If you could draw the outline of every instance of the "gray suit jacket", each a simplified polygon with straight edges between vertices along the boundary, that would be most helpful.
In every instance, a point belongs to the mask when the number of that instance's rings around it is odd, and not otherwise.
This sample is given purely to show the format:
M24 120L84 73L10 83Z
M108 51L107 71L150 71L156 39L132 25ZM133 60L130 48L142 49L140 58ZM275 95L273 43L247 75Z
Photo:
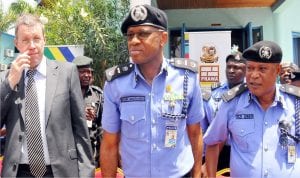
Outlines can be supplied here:
M83 99L80 87L80 83L76 66L70 63L63 63L55 61L47 60L46 97L45 112L46 124L46 136L51 165L53 171L54 177L94 177L94 168L91 148L84 111ZM25 138L25 100L24 77L21 78L16 91L10 89L7 77L8 71L4 71L0 76L1 109L0 118L1 127L4 123L7 131L2 173L2 177L15 177L17 172L20 161L22 143Z

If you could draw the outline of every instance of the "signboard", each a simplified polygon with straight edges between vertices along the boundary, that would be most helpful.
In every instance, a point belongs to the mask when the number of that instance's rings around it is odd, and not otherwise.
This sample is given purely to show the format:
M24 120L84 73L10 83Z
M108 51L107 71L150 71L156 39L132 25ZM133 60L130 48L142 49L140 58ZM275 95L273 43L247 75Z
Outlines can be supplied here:
M226 57L231 51L231 31L210 31L208 32L185 32L185 57L195 60L199 61L199 78L201 87L210 88L211 85L216 82L221 82L221 83L226 81L226 76L225 72L226 66L226 60L225 62Z

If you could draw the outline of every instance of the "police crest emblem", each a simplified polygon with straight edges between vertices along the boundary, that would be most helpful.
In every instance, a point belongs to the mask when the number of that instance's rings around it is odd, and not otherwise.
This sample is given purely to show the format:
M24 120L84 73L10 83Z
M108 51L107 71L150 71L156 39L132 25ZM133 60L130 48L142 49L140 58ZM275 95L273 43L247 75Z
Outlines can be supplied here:
M266 46L262 46L259 50L259 54L260 58L265 59L270 59L272 56L272 52L271 48L270 48Z
M135 22L139 21L142 21L146 19L147 15L147 9L143 6L136 6L132 9L131 13L131 17Z
M218 60L217 51L215 46L211 45L210 46L206 45L202 47L202 51L203 53L201 57L200 58L202 62L207 63L216 63Z

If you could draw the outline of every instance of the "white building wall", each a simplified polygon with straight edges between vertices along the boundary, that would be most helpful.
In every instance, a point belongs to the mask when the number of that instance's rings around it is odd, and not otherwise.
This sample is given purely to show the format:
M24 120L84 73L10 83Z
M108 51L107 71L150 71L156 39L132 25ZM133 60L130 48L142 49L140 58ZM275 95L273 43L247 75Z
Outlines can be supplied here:
M274 12L274 17L275 21L274 28L273 28L275 32L275 39L279 44L281 47L283 51L283 60L292 62L294 61L293 56L293 43L292 32L296 32L300 33L300 24L298 19L300 19L300 11L299 9L300 5L300 1L298 0L288 0Z

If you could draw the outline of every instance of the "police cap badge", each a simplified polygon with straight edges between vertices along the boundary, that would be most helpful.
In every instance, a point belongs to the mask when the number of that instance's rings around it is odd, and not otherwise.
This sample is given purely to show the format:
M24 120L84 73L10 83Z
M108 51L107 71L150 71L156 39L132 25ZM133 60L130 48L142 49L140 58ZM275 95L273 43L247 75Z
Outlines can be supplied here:
M242 56L242 53L238 51L238 52L231 54L226 57L226 64L228 61L232 61L242 63L246 63L246 59Z
M279 45L271 41L259 41L250 47L246 49L243 53L243 57L246 58L247 61L252 61L266 63L280 63L282 59L282 51Z
M161 29L165 31L167 30L167 18L166 13L159 9L146 4L147 5L138 5L133 7L128 14L123 22L121 26L121 31L124 35L126 33L128 28L132 26L147 25L153 26L157 28Z

